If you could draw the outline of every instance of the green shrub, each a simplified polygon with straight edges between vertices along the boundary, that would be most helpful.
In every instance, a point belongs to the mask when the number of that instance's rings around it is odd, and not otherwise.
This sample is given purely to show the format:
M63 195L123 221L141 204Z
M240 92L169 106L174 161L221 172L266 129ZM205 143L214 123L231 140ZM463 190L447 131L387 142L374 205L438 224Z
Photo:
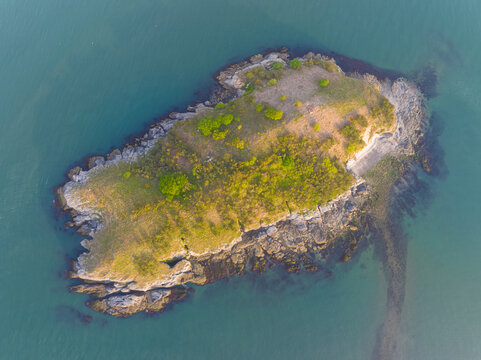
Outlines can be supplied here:
M272 108L268 108L264 111L264 115L268 118L275 120L279 120L282 119L283 113L282 111L271 107Z
M140 274L144 275L153 274L155 268L156 262L156 261L152 253L148 252L145 252L138 255L134 256L133 257L133 264L134 266Z
M280 95L280 100L283 101L285 101L287 99L286 95L282 95L281 97Z
M225 115L217 115L214 119L210 116L200 119L197 125L198 130L200 131L203 136L207 136L211 135L213 130L219 129L221 125L228 126L234 119L233 114L227 114Z
M272 86L277 84L277 79L273 78L274 79L270 79L267 83L267 86Z
M230 130L220 131L215 130L212 135L212 138L215 140L223 140L226 136Z
M204 118L200 119L197 125L198 130L202 133L203 136L208 136L211 134L212 130L212 121L211 117L206 117L208 118Z
M189 183L189 182L185 174L178 175L169 173L170 174L165 174L161 176L159 180L158 187L162 194L170 201L175 197L181 195L184 191Z
M353 141L359 139L360 139L360 131L354 127L350 125L347 125L340 129L340 134L347 138L349 141Z
M371 114L373 117L378 119L380 126L388 127L388 128L392 126L394 122L395 113L394 112L394 107L385 97L378 106L374 106L371 110Z
M298 100L296 100L294 104L295 104L296 107L300 107L304 104L300 101Z
M323 161L321 165L327 172L329 174L336 174L338 171L337 167L331 162L330 158L326 157Z
M347 142L345 150L346 154L349 156L361 149L365 144L361 137L361 132L352 125L347 125L340 129L340 133L347 139Z
M256 109L257 112L261 112L263 111L265 106L262 104L257 104L255 109Z
M322 67L323 68L329 72L333 72L337 71L337 66L333 63L329 61L322 61L321 65Z
M351 124L356 125L356 124L364 128L368 126L368 122L366 118L364 116L360 115L357 115L351 120Z
M223 116L221 121L223 125L227 126L232 122L234 118L232 114L227 114Z
M321 125L317 122L315 122L312 126L315 131L320 131L321 127Z
M364 142L361 141L361 142L348 143L345 149L345 151L346 155L350 156L357 152L357 151L361 150L364 145Z
M272 67L273 69L278 70L282 68L283 64L282 62L275 62Z
M301 61L297 59L294 59L290 61L289 66L294 69L296 70L300 69L300 68L302 64L302 62Z
M329 79L325 78L321 78L323 79L320 79L319 83L320 87L326 87L329 83Z
M322 150L326 152L333 146L338 142L335 138L331 137L328 137L322 142L321 146Z
M221 115L217 115L212 121L212 129L218 129L221 125L223 120L223 116Z
M243 150L245 146L245 141L240 139L241 138L235 137L232 140L231 144L238 149Z
M252 93L255 89L255 86L251 83L247 83L249 84L246 84L241 88L246 92L242 95L248 95Z
M295 162L293 158L289 156L285 156L282 160L282 166L288 170L293 170L295 166Z
M129 179L131 175L131 172L130 171L126 171L123 175L123 176L125 179Z
M225 108L226 104L222 103L218 103L217 105L216 103L215 109L221 109Z

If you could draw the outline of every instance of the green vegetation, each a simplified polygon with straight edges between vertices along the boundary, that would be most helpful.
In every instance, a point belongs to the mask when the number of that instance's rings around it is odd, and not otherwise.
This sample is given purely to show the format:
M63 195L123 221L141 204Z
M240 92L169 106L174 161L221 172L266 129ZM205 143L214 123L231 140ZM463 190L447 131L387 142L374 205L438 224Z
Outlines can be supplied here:
M244 95L248 95L252 93L255 89L255 88L254 84L250 83L245 84L242 88L245 92Z
M322 88L326 87L329 83L329 79L325 78L321 78L323 79L320 79L319 84L321 88Z
M356 125L362 128L364 128L368 126L368 121L365 116L359 115L357 115L351 120L351 124Z
M280 98L281 101L285 101L287 98L287 96L285 95L281 95Z
M309 67L313 66L315 64L313 59L312 58L308 58L310 59L305 60L304 65L308 66Z
M188 187L189 182L187 176L183 174L178 175L170 173L165 174L161 174L158 185L160 192L170 201L172 201L174 197L182 195Z
M231 144L235 147L240 150L244 149L246 144L245 141L240 139L241 138L235 137L234 137Z
M289 65L292 69L299 70L301 67L302 63L301 61L297 59L294 59L290 61Z
M389 129L393 126L395 117L394 110L394 106L385 98L383 98L379 105L372 107L371 112L371 117L377 118L378 122L377 124L379 128Z
M329 61L322 61L321 64L322 68L330 72L336 72L338 69L338 67L333 63Z
M272 86L276 84L278 79L283 75L284 71L283 64L279 62L281 66L274 64L271 70L267 70L264 66L256 66L242 73L240 76L245 82L245 84L242 89L244 90L246 95L249 95L257 89L261 89L265 86Z
M365 144L362 138L361 133L355 126L351 125L347 125L340 129L340 134L346 138L347 142L345 147L346 149L346 154L350 155L360 150Z
M281 120L283 115L283 111L270 107L271 108L267 108L264 112L264 115L268 118L275 120Z
M345 145L346 151L348 156L358 151L364 147L365 143L362 139L362 133L364 129L368 126L368 121L364 116L357 114L359 115L354 116L349 125L347 125L340 129L340 134L346 138L347 142Z
M221 109L225 108L226 104L222 103L218 103L217 105L216 103L215 109Z
M304 104L301 102L302 101L296 100L294 104L295 106L299 108L300 107Z
M324 140L321 144L321 149L325 152L327 153L332 147L338 143L337 139L331 136L325 139Z
M275 62L272 67L274 67L272 68L278 70L281 69L283 67L283 63L281 62Z
M312 127L314 130L315 131L320 131L321 127L320 123L316 122L312 125Z
M220 131L215 130L212 135L213 140L221 140L225 139L229 131L230 130Z
M273 78L274 79L270 79L267 83L267 86L272 86L277 84L277 79Z
M266 105L261 104L257 104L255 108L257 112L262 112L264 110L265 106Z
M213 134L214 139L222 133L221 131L217 131L222 125L226 126L230 124L234 119L233 114L221 115L216 116L213 120L212 116L207 116L209 117L202 118L198 121L197 128L203 136L209 136Z
M133 262L134 266L141 275L145 276L149 275L153 275L155 270L156 260L152 253L148 252L144 252L140 254L133 256Z

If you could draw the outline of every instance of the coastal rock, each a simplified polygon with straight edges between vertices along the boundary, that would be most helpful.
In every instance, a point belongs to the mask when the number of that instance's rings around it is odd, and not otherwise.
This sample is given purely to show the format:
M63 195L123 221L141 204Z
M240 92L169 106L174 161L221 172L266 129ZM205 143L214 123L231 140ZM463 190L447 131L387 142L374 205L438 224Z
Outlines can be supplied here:
M70 180L74 180L74 176L78 175L82 170L83 169L79 166L76 166L68 171L67 176Z
M91 169L95 167L104 165L105 163L105 158L102 156L93 156L89 158L87 164L88 169Z
M111 161L115 161L121 159L121 151L118 149L113 149L107 156L107 160Z

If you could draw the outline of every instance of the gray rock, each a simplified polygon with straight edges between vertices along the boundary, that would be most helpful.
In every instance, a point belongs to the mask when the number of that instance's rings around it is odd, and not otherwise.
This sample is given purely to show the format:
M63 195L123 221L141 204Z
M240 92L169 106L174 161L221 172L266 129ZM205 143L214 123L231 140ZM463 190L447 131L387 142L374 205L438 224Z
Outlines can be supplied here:
M268 227L266 231L267 235L271 236L279 231L278 230L275 226L271 226L269 227Z

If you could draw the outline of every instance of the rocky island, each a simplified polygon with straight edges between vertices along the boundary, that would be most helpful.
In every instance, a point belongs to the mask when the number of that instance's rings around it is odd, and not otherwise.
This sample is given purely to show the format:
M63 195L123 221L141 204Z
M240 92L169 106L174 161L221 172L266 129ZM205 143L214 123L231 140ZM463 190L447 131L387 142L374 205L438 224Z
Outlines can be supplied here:
M77 283L70 287L71 291L89 294L88 306L97 311L123 317L142 311L152 312L161 311L171 302L180 300L189 293L189 284L203 285L218 279L251 271L260 273L273 266L283 266L288 272L319 271L329 274L332 263L349 261L364 239L370 236L374 219L382 219L393 192L393 184L417 164L425 164L420 157L423 135L427 126L423 96L415 84L404 79L382 79L369 74L345 73L330 56L311 53L292 59L286 50L252 57L247 61L229 66L217 76L220 86L210 101L191 106L183 113L174 113L152 125L149 130L134 142L105 156L90 157L87 170L77 167L68 172L70 180L58 189L59 199L72 216L71 226L86 237L81 243L86 250L74 262L70 275Z

